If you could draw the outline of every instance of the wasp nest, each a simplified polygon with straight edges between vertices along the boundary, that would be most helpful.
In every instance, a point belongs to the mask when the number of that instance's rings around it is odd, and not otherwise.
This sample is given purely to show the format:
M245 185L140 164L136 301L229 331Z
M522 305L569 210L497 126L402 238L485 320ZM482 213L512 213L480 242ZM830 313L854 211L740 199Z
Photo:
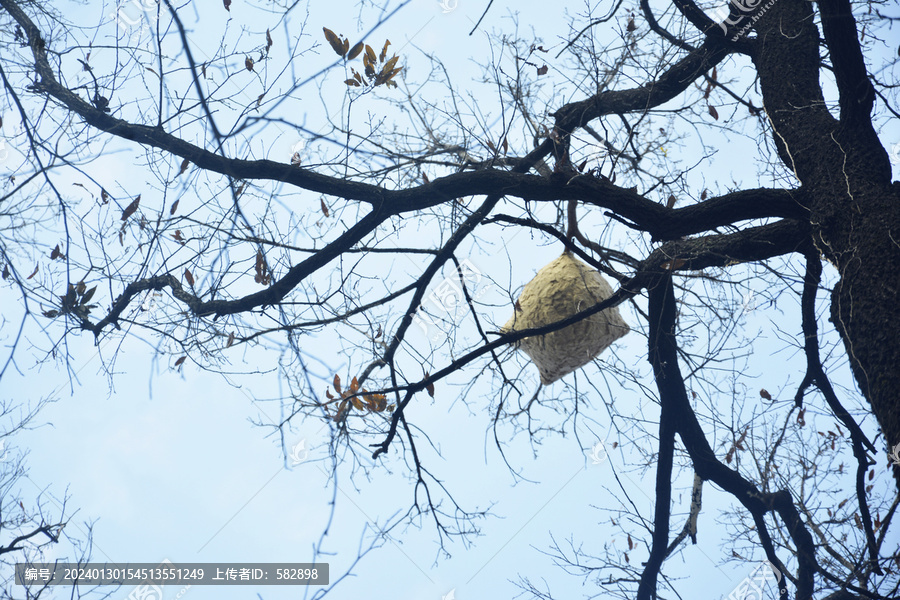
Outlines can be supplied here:
M610 297L613 293L612 288L599 272L565 252L558 258L541 269L524 288L516 304L513 316L501 329L504 333L547 325L565 319ZM590 362L616 340L628 333L630 329L621 316L616 306L600 312L560 330L543 335L525 338L517 342L517 347L523 350L538 367L542 383L549 384Z

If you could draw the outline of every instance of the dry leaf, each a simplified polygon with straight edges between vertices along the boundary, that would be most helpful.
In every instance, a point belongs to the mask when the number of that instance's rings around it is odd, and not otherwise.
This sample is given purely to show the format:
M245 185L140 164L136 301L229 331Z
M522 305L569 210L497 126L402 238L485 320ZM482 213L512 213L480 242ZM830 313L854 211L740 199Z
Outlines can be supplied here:
M365 44L361 41L352 47L347 55L347 60L352 60L359 56L365 47Z
M759 393L761 397L767 400L772 401L772 398L769 392L765 389L761 389Z
M324 199L320 199L320 206L321 210L325 217L329 217L330 215L329 211L325 203L324 204Z
M273 43L273 42L269 29L267 29L266 32L266 42L267 40L266 51L267 51L272 47Z
M176 211L179 204L180 200L176 200L172 205L170 209L170 215L174 215Z
M343 56L343 45L338 36L331 30L327 28L323 27L323 31L326 39L329 43L333 49L338 55Z
M185 269L184 275L186 280L190 286L194 287L194 280L193 276L189 270L190 269Z
M537 69L537 75L540 76L545 75L548 71L549 69L547 65L545 65Z
M186 358L186 354L185 356L182 356L175 361L174 366L177 367L181 365L185 362Z
M635 31L636 27L635 22L633 14L629 19L629 20L626 27L626 31L631 32Z
M386 40L380 55L379 58L382 63L385 60L390 42L389 40Z
M252 58L246 56L245 61L245 66L248 71L253 71L254 66L254 62Z
M138 208L141 197L140 193L124 210L120 220L126 221Z
M231 332L228 337L227 342L225 347L227 348L233 345L235 339L235 335L234 332Z
M712 105L708 105L708 111L711 116L716 120L718 120L719 116L717 111Z
M667 200L666 207L670 209L673 208L676 202L676 198L674 195L670 195Z
M228 11L230 12L230 5L232 4L232 0L223 0L224 8Z
M333 386L336 392L340 394L342 391L341 384L341 380L338 374L335 374L333 381Z
M190 163L189 159L185 158L182 163L181 166L179 175L184 174L186 171Z

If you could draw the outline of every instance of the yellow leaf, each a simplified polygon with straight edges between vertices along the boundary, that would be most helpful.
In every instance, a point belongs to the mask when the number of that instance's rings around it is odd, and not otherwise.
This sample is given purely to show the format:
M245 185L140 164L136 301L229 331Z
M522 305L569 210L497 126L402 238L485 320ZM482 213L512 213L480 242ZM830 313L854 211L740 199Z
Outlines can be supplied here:
M351 399L351 401L353 405L357 410L361 411L365 410L365 406L362 401L355 397Z
M397 62L399 57L395 56L393 57L385 63L382 69L382 73L385 73L393 69Z

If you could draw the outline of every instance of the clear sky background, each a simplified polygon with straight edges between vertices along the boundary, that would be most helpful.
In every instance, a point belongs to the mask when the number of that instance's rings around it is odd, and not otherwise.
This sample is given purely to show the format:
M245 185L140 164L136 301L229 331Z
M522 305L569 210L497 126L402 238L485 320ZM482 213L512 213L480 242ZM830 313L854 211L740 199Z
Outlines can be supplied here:
M234 347L225 353L232 376L204 372L191 362L173 370L174 356L157 354L158 341L144 335L95 344L88 334L69 338L70 372L46 357L47 339L30 321L27 334L36 343L19 348L19 372L4 377L1 397L29 404L50 399L32 428L8 440L9 451L27 454L28 477L23 481L24 498L42 492L51 505L66 496L77 510L65 533L81 539L92 521L94 562L304 562L332 516L322 549L329 553L332 581L347 571L379 528L399 522L330 594L332 598L387 598L440 600L453 591L456 599L513 598L519 591L513 584L522 575L561 598L580 598L597 591L590 579L565 574L546 553L554 541L622 555L628 542L598 505L614 509L627 502L616 478L643 515L651 515L655 465L635 463L641 455L628 445L636 441L611 429L606 406L652 421L657 408L637 386L617 379L617 367L644 373L643 385L653 387L645 357L646 340L633 307L621 307L634 331L601 357L606 367L591 365L564 381L577 381L589 404L575 436L544 435L535 440L501 426L508 467L495 446L488 403L495 387L488 377L468 391L464 386L478 368L473 365L438 385L434 400L421 393L408 415L434 442L419 441L426 465L465 510L490 510L471 543L444 539L446 557L430 514L402 520L415 498L408 460L399 444L375 463L363 453L343 454L334 480L327 451L328 429L319 421L296 422L283 438L270 426L282 420L287 389L277 369L278 349ZM479 90L477 61L488 61L490 48L483 32L468 36L486 2L416 0L408 3L371 37L390 38L412 81L426 68L423 51L442 59L458 91ZM791 401L804 360L776 330L769 316L799 328L798 298L784 294L775 306L759 306L751 288L743 299L743 324L758 337L744 373L754 381L723 403L723 413L746 400L748 411L760 410L757 388L766 387L783 407ZM487 318L497 327L510 316L504 284L516 291L563 248L511 229L480 246L467 245L465 257L486 276L482 284ZM729 497L707 484L699 522L701 543L666 563L666 574L703 582L703 598L724 597L758 565L761 555L721 565L732 553L716 511L730 504ZM757 144L752 136L722 132L722 140L705 142L722 150L690 177L696 191L744 182L771 185L756 179ZM320 43L319 54L297 70L306 77L334 60L320 33L323 25L354 39L371 26L371 11L361 14L354 2L310 2L306 33ZM183 11L196 47L212 51L226 21L259 34L274 18L235 1L229 15L218 2L201 2ZM114 140L99 163L84 166L112 190L118 182L130 189L146 175L138 171L142 149ZM515 3L520 29L554 46L567 32L567 15L544 2ZM323 393L334 373L350 373L333 335L322 333L302 337L301 347L322 362L312 370ZM195 587L183 592L183 598L299 598L305 590L287 587ZM109 17L113 5L64 3L66 17L89 26ZM513 30L512 4L498 1L482 23L482 30ZM270 132L269 157L286 161L298 138L289 131ZM0 300L7 323L19 322L17 290L2 286ZM673 169L696 162L697 149L689 144L672 152ZM633 526L638 545L629 555L633 564L647 559L649 537ZM316 86L308 86L310 130L321 117ZM673 529L680 527L689 498L675 493ZM390 270L397 275L414 272L420 263L398 257ZM511 369L524 367L536 389L536 370L519 355L509 355ZM291 449L302 441L309 454L299 465L291 464ZM810 413L810 422L829 429L832 417ZM497 120L496 97L486 97L483 108ZM542 390L544 399L563 392L561 382ZM605 447L598 465L590 456L598 441ZM427 347L425 336L413 330L410 342ZM895 130L884 130L887 144L900 140ZM450 356L441 350L433 364L443 366ZM425 232L402 243L428 243ZM855 390L844 369L837 380ZM62 544L55 559L73 558ZM10 344L12 334L4 324L2 343ZM543 206L537 214L552 219L552 208ZM333 72L327 80L339 84L344 74ZM314 208L319 199L311 193L305 201ZM126 598L131 589L123 588L113 596ZM276 28L275 44L285 43ZM167 600L180 592L167 588Z

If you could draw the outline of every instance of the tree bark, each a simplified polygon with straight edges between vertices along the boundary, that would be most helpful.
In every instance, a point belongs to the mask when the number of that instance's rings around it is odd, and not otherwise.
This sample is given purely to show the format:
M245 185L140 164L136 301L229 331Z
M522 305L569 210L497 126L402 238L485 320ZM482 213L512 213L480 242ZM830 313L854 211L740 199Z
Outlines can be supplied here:
M874 95L856 38L856 27L847 0L824 0L819 3L826 43L830 52L840 96L840 117L835 119L826 106L818 77L821 67L819 36L809 2L777 1L757 24L758 42L752 56L758 71L766 109L780 158L802 183L803 195L797 200L808 209L813 241L822 255L837 268L840 278L831 297L831 319L843 341L856 382L878 420L888 448L900 443L900 334L900 196L900 185L892 184L889 159L872 126L871 117ZM900 488L900 469L894 469Z

